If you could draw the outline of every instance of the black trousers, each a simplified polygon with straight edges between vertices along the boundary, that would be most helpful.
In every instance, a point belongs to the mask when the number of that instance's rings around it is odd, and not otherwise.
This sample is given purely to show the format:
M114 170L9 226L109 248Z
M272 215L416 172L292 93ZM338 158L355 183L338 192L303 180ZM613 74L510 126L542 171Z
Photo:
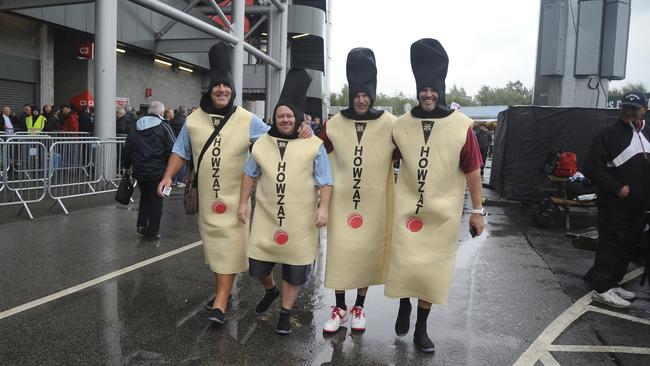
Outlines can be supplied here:
M630 213L614 208L598 207L598 226L599 240L595 256L595 262L590 274L593 281L594 290L601 293L618 286L625 274L629 263L637 253L636 248L640 243L642 231L646 221L643 213Z
M146 227L145 232L148 234L157 234L159 230L162 213L163 203L163 198L157 195L157 187L159 180L153 181L138 181L137 184L141 192L137 224L138 227Z
M484 168L487 160L488 154L488 148L486 148L480 150L483 161L482 166L481 164L480 173L482 177L484 174Z

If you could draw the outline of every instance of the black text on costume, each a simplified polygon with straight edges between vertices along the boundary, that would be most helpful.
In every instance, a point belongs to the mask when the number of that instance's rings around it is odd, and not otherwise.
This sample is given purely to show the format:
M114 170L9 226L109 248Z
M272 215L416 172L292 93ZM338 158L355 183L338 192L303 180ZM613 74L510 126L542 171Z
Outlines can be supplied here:
M211 164L213 172L212 173L213 183L212 188L215 194L215 198L219 198L220 184L219 177L220 177L221 147L221 136L217 135L214 140L213 145L211 149Z
M284 154L286 150L287 145L287 141L281 140L277 141L279 151L280 153L281 161L278 163L276 175L276 190L277 204L278 208L276 216L280 227L283 225L283 222L286 217L285 210L284 210L286 190L286 171L287 163L283 160Z
M417 215L424 204L424 196L426 179L428 172L428 162L431 147L427 145L434 123L434 121L428 121L422 120L422 126L424 141L424 145L421 147L419 156L417 173L418 195L419 197L416 206L415 212Z
M354 151L352 172L353 180L353 193L352 200L354 203L354 209L357 210L359 205L361 202L361 185L363 170L363 145L361 145L361 140L366 128L366 123L359 122L355 122L355 129L357 137L358 143L355 147Z

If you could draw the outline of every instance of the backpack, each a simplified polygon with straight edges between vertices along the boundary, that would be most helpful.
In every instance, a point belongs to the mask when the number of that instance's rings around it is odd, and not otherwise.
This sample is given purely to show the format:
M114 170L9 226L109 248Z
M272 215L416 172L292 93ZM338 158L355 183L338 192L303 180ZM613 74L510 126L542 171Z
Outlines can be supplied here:
M572 177L577 171L577 158L575 153L571 152L562 152L559 157L555 171L555 176L562 177L567 177L565 178Z
M559 208L554 204L550 198L546 197L540 203L533 215L533 222L536 227L543 228L551 228L555 226L560 216Z
M552 150L547 156L541 170L542 173L546 175L552 175L554 174L557 167L557 164L561 154L561 150Z

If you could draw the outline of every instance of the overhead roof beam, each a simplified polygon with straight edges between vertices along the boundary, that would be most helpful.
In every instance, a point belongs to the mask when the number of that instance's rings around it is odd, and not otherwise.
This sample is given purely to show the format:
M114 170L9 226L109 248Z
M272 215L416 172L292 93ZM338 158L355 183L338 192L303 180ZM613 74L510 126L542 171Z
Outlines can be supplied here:
M24 9L46 7L77 4L93 2L93 0L0 0L0 11L19 10Z
M225 25L231 32L232 30L232 25L225 15L224 13L216 2L215 0L206 0L211 6Z
M173 28L173 26L177 24L177 20L172 19L155 35L155 39L160 40L167 32ZM193 9L198 3L202 1L203 0L192 0L188 5L184 7L182 11L186 13Z
M267 14L271 12L273 8L272 6L252 5L254 6L247 6L245 9L245 15L256 15ZM196 8L207 15L217 15L214 9L210 6L200 6ZM224 14L228 15L232 13L232 9L231 6L220 7Z
M236 37L216 27L178 9L157 0L129 0L132 2L158 13L176 20L191 27L213 36L217 38L233 44L236 44L240 42Z
M168 5L158 0L129 0L148 9L176 20L191 27L222 40L237 45L240 41L237 37L220 29L193 16L185 13L178 9ZM245 50L259 59L279 70L283 70L284 66L279 62L250 44L245 42L244 47Z
M271 0L271 1L277 8L280 12L284 12L286 10L286 6L279 0Z
M164 39L156 41L155 52L158 53L207 53L210 48L215 44L215 38L183 38L181 39Z
M245 34L244 39L247 39L262 23L266 21L268 17L267 15L263 15L252 27L250 27L249 31Z

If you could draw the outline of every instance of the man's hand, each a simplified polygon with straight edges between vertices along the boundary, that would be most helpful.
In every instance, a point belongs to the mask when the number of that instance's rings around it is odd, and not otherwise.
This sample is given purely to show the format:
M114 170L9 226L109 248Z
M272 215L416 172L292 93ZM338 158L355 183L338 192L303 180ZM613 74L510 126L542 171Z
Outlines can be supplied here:
M313 132L310 126L307 122L302 122L302 123L298 130L299 134L299 138L303 139L305 138L309 138L313 136Z
M247 201L246 203L240 203L237 213L237 216L240 222L246 225L249 217L249 209Z
M316 210L316 216L314 221L314 225L318 228L326 227L328 222L328 212L329 211L324 208L320 207Z
M474 213L470 215L469 222L470 230L473 226L476 230L476 236L480 236L482 234L484 227L484 220L482 215L480 214L474 214Z
M157 194L161 197L167 197L163 194L163 190L165 186L171 187L172 185L172 179L167 177L163 177L159 184L157 188Z
M629 194L630 192L629 187L628 185L624 185L620 190L618 193L618 196L621 198L626 198Z

